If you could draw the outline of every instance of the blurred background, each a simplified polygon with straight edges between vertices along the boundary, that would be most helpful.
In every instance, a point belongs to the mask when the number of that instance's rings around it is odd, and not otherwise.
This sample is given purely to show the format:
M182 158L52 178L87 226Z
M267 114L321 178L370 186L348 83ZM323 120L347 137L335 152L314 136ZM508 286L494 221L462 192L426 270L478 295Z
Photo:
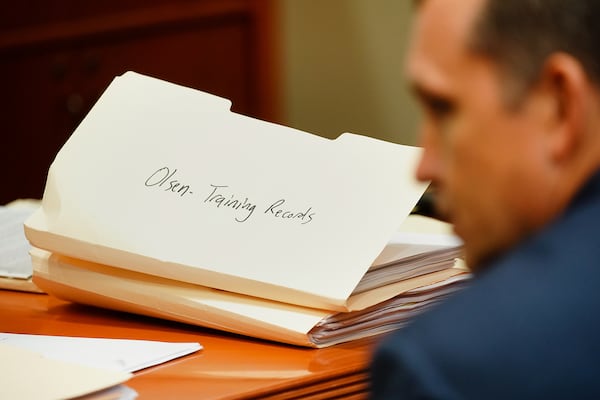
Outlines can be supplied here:
M403 76L404 55L411 17L411 2L393 0L55 0L20 0L0 13L0 124L2 128L0 205L19 198L41 198L48 168L56 153L113 78L129 69L229 98L236 112L289 126L332 139L344 132L352 132L403 144L416 144L417 108L408 91Z

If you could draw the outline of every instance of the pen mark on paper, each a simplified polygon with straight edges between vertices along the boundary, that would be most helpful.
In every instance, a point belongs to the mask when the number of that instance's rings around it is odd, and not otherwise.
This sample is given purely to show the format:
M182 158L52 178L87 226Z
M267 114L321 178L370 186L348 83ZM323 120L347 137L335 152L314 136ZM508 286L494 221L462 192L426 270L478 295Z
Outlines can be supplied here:
M249 202L248 197L246 197L242 200L239 198L235 198L233 194L229 195L223 195L221 189L228 188L228 185L217 185L211 184L212 190L210 194L205 198L204 203L214 203L218 209L222 206L238 210L245 211L245 216L240 219L237 215L234 219L238 222L244 222L248 220L253 213L257 205Z
M286 207L283 207L286 201L285 199L279 199L268 207L264 212L266 214L272 215L273 217L285 219L300 219L303 225L311 222L315 213L310 211L312 211L312 207L309 207L306 211L300 212L290 210Z
M193 194L191 190L189 185L184 184L174 177L177 172L177 169L173 169L172 171L167 167L162 167L156 171L149 177L146 179L145 184L147 187L151 187L156 186L163 189L164 191L168 191L179 194L181 197Z
M298 221L303 225L310 223L316 214L313 210L312 206L298 210L288 206L287 200L283 198L278 199L266 207L260 207L257 203L250 200L248 196L240 195L233 193L229 185L217 184L211 183L202 198L201 204L219 209L234 211L234 221L241 223L247 222L254 214L254 212L258 207L264 211L258 215L275 218L279 220ZM165 192L174 193L180 197L189 197L195 194L190 185L181 181L178 175L178 169L172 169L165 166L156 170L145 180L144 185L147 187L160 189Z

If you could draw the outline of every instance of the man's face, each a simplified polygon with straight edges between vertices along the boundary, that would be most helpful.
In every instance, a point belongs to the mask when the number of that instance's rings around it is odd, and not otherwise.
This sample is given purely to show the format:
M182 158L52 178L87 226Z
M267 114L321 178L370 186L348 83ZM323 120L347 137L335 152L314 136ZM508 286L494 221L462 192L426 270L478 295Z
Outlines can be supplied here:
M544 204L551 192L545 179L549 166L545 158L543 141L544 131L541 117L545 104L537 99L533 90L527 94L518 107L509 107L501 76L491 61L472 52L468 47L469 34L484 0L426 0L419 9L408 59L408 77L424 109L420 137L424 152L417 171L417 178L431 181L437 192L438 208L454 225L456 233L464 239L467 263L473 267L514 244L541 222L535 210Z

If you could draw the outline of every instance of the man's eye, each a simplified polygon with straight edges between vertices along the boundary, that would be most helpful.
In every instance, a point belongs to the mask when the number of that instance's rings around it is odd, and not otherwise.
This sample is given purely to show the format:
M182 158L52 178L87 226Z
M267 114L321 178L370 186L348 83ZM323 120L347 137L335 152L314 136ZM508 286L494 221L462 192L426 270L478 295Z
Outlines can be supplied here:
M448 116L454 111L454 107L453 103L446 99L442 98L428 98L425 103L425 106L428 112L435 118L443 118Z

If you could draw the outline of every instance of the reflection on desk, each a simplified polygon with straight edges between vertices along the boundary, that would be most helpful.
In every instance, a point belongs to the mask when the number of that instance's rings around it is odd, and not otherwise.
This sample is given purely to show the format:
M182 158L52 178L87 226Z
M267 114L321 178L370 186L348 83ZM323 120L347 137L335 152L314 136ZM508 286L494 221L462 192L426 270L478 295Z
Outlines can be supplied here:
M353 399L365 399L368 388L367 367L373 340L353 342L322 349L308 349L243 337L178 323L68 303L48 295L0 290L0 331L19 333L192 342L200 342L205 347L202 351L165 364L137 372L127 385L137 391L140 399L162 399L175 397L179 399L233 399L252 398L271 399L306 398L323 399L338 396Z

